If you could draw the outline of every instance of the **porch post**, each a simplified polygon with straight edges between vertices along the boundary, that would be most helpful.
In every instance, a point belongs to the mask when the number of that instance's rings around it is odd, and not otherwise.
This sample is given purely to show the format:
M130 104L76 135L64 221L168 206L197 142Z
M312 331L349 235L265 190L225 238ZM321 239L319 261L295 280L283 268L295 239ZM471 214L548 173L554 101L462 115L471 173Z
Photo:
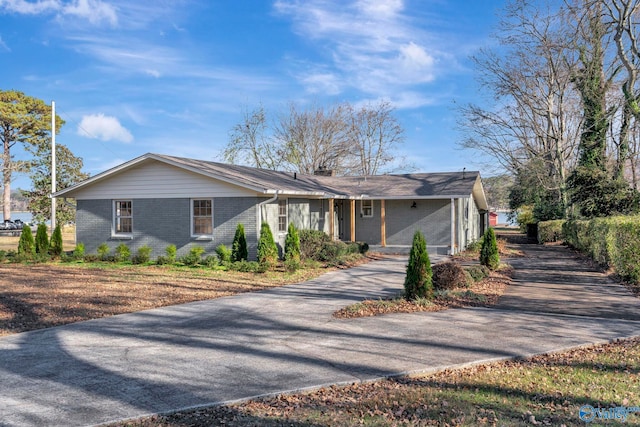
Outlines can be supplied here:
M381 204L380 210L381 214L381 245L382 247L386 247L386 219L385 200L383 199L382 198L380 202Z
M329 228L330 232L329 233L330 239L332 242L335 238L335 227L334 214L335 216L334 207L334 199L330 197L329 202Z
M350 241L354 242L356 241L355 222L356 221L355 216L355 199L351 199L350 202Z

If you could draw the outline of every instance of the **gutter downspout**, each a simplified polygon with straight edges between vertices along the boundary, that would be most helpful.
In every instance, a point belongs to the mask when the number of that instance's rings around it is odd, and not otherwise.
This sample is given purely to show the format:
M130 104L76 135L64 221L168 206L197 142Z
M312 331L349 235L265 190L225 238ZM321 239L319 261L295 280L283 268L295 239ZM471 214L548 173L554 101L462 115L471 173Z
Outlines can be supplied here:
M266 204L271 203L277 200L278 200L278 196L282 191L277 189L273 197L262 202L258 203L257 208L258 212L257 213L256 242L259 241L261 225L262 221L262 207Z
M455 199L451 198L450 221L451 221L450 228L451 239L450 243L451 247L450 251L450 255L454 255L455 253L455 204L454 206Z

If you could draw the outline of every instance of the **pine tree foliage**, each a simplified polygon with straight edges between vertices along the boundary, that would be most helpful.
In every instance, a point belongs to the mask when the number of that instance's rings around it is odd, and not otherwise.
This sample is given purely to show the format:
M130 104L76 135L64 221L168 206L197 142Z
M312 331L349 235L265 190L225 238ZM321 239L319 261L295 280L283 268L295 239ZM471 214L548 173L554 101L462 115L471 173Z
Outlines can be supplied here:
M46 224L40 223L37 228L35 242L35 252L38 254L47 254L49 249L49 241L48 230Z
M29 257L35 255L35 244L33 235L30 226L24 225L21 232L20 238L18 244L18 249L17 251L19 255L27 256Z
M246 238L243 224L239 223L236 229L232 246L232 251L231 260L234 262L243 261L248 259L248 251Z
M405 299L410 300L415 300L419 298L433 299L433 295L432 272L430 259L426 247L426 241L423 235L420 231L416 231L413 238L413 242L409 258L404 285L405 293Z
M56 225L52 234L50 243L49 248L51 255L56 256L60 256L63 251L63 242L62 233L60 225Z
M258 262L266 267L274 265L278 259L278 251L272 232L267 222L263 222L261 226L260 235L258 243L257 254Z
M493 228L488 228L484 235L481 249L480 254L480 263L485 266L492 270L496 270L500 264L499 252L498 250L496 236Z
M298 232L296 228L292 222L288 225L288 230L285 242L285 253L284 255L285 261L300 261L300 240Z

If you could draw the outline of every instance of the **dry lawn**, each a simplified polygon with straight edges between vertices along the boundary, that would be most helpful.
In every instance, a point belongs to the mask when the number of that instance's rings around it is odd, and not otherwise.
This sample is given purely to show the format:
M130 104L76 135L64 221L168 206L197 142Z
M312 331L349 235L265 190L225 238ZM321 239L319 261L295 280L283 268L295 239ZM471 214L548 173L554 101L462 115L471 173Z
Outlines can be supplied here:
M103 267L88 266L77 264L1 264L0 269L0 336L31 330L45 328L79 321L200 300L215 298L303 281L328 271L322 268L307 269L294 273L277 272L251 273L216 271L210 269L149 266L134 266L126 267L107 264Z

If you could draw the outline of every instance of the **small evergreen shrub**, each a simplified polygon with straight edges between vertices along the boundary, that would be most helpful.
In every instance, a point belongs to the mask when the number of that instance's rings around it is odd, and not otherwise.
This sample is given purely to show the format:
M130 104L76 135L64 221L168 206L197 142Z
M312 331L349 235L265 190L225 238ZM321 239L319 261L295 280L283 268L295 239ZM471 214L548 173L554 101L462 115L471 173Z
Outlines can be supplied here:
M469 275L473 281L478 282L484 279L489 276L490 270L486 266L482 265L472 265L474 266L467 267L466 271L470 274Z
M22 229L19 241L18 246L17 252L18 256L23 257L29 258L35 256L35 244L34 239L31 228L25 224Z
M405 290L404 295L407 300L415 300L419 298L433 299L432 271L429 257L426 247L426 240L421 232L416 231L413 238L412 246L409 257L404 285Z
M175 264L177 255L177 247L173 244L169 244L165 249L165 256L158 256L156 260L156 265L168 265Z
M72 255L73 259L78 260L84 259L85 253L85 246L83 243L79 242L80 243L77 243L73 251Z
M203 247L199 246L194 246L190 248L189 254L188 254L181 258L181 263L187 266L196 266L201 265L202 261L202 256L205 251Z
M49 246L49 251L52 256L60 256L63 251L63 242L62 233L60 225L56 225L52 233L51 240Z
M437 264L432 267L433 289L438 290L453 289L463 287L469 287L471 279L465 269L460 264L453 262L445 262Z
M139 247L136 254L132 257L132 263L135 264L144 264L149 263L152 250L152 249L149 245L145 245L140 247Z
M480 264L486 266L491 270L495 270L500 266L500 261L497 244L495 233L493 228L488 228L483 237L483 241L480 253Z
M300 253L300 239L297 230L292 221L288 227L287 235L285 241L285 251L284 255L285 265L288 271L293 271L297 270L300 266L300 262L301 258Z
M130 249L126 244L122 243L119 243L115 249L115 261L118 262L123 262L128 261L131 255L131 253Z
M262 273L266 272L265 266L255 261L247 261L243 260L243 261L234 262L229 265L229 269L233 271L245 272L254 273Z
M220 265L219 264L219 260L217 256L213 255L207 255L202 261L202 265L203 265L208 268L215 268Z
M36 235L35 240L35 250L36 254L48 254L49 248L49 242L48 229L45 223L40 223L37 227Z
M267 269L275 265L278 260L278 250L270 228L267 222L263 222L261 226L259 241L258 240L257 254L258 262L267 268Z
M97 248L97 253L100 260L105 260L109 257L110 249L106 242L105 244L103 241Z
M216 247L215 251L217 255L220 262L220 263L227 264L231 262L232 258L232 250L227 247L226 245L222 244L221 244Z
M231 261L235 262L245 260L247 260L248 256L248 251L246 238L243 224L238 223L235 233L231 253Z
M169 244L165 249L165 253L167 257L171 262L175 262L175 260L177 256L177 249L175 245L173 244Z

